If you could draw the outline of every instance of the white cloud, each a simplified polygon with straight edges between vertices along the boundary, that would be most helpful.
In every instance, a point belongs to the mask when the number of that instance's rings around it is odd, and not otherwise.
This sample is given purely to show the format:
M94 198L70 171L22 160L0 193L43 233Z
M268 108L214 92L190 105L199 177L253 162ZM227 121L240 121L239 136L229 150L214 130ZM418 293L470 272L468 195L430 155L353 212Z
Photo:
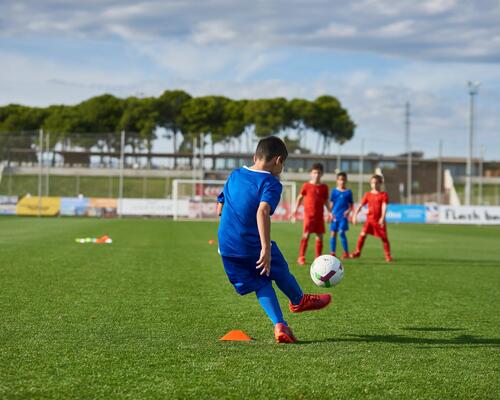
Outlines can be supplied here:
M271 49L284 45L372 52L420 60L500 62L500 42L494 38L500 36L500 3L483 0L471 2L467 0L430 0L422 1L361 0L350 2L326 0L306 1L271 0L264 2L253 2L229 0L216 0L205 2L190 0L177 1L153 0L148 1L108 0L78 3L53 0L23 0L16 2L0 2L1 36L64 35L75 37L99 38L116 35L130 41L139 38L155 41L185 41L200 45L230 44L244 48L256 45Z

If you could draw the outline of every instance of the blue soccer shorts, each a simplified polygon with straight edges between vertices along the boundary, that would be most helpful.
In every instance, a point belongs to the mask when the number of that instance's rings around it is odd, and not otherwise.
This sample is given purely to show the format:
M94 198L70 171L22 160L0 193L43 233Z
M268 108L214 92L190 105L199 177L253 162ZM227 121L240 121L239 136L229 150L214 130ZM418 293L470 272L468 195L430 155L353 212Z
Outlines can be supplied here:
M286 279L286 276L290 274L287 262L275 242L272 242L271 251L271 265L270 276L260 275L261 269L256 269L256 263L259 259L259 255L252 257L243 257L245 258L221 256L224 268L229 280L233 285L238 294L243 295L256 291L273 280Z
M337 219L331 222L330 226L330 230L333 232L340 232L344 231L344 232L349 230L349 226L348 219L344 217L345 218Z

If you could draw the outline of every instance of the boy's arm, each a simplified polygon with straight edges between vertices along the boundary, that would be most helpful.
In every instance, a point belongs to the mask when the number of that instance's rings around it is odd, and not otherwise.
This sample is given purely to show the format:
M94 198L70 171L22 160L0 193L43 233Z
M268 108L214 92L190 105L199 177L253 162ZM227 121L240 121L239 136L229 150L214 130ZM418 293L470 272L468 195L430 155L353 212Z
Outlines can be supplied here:
M256 264L256 269L262 269L260 274L269 276L270 272L271 250L271 241L270 236L271 222L270 217L271 209L270 205L266 202L260 202L257 212L257 223L258 229L261 245L261 249L260 256Z
M292 212L292 216L295 216L297 212L298 208L301 204L304 196L301 194L299 194L296 200L296 203L293 211Z
M363 197L360 203L356 208L354 211L353 218L352 216L352 221L354 225L357 223L357 217L359 213L363 207L366 203L366 196L363 196Z
M217 197L217 202L216 211L218 216L221 216L224 203L225 199L224 198L224 192L221 192Z
M354 211L354 202L352 196L352 192L349 198L349 207L344 214L345 217L348 218L349 214Z
M382 227L385 223L386 214L387 210L387 203L384 201L382 204L382 211L381 216L379 222L379 223Z

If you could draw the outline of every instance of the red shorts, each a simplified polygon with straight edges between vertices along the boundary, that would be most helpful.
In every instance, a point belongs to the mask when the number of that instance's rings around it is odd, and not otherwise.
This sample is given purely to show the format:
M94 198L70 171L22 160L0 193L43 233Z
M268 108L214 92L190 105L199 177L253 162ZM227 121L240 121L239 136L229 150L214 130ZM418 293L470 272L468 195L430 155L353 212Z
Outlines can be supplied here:
M319 218L313 218L305 216L303 223L303 232L306 233L324 234L325 232L325 223L323 217Z
M362 233L369 234L382 239L387 239L387 234L386 225L385 223L382 227L377 221L373 221L367 220L364 224L363 228L362 229Z

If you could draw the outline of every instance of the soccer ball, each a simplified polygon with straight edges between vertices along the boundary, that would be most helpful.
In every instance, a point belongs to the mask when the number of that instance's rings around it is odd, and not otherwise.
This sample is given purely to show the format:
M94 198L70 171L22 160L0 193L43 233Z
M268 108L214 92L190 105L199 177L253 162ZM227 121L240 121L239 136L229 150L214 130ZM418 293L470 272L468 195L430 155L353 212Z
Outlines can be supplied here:
M333 256L329 255L321 255L315 259L311 266L310 270L310 274L313 281L317 286L325 287L329 287L337 285L342 279L344 274L344 269L342 264L340 260Z

